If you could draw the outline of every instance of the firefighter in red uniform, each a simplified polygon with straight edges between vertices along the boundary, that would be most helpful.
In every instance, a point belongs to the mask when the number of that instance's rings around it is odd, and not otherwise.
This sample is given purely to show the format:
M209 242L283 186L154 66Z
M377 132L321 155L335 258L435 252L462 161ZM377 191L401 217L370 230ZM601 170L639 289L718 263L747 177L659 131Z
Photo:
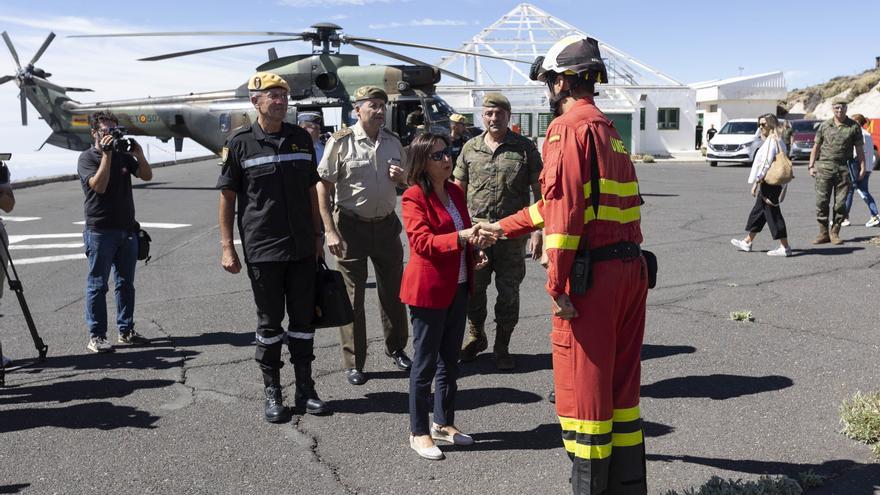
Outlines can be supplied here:
M512 238L543 227L546 251L549 260L547 290L552 299L552 349L556 403L565 448L573 462L571 481L574 494L646 494L645 452L639 405L640 357L644 331L648 277L647 264L641 253L640 207L641 203L636 174L627 150L610 120L594 105L594 84L607 82L606 70L595 39L572 36L560 40L532 66L532 78L546 83L550 90L550 103L557 117L551 122L543 148L542 200L488 228Z

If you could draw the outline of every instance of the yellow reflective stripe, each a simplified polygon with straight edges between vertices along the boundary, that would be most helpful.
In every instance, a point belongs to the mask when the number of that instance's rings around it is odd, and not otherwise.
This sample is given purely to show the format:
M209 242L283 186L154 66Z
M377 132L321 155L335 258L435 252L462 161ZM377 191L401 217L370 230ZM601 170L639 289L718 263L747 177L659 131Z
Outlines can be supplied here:
M528 209L529 214L533 225L537 227L542 228L544 224L544 221L539 209L539 205L540 204L536 203L531 205Z
M545 243L545 248L550 249L552 248L566 250L577 250L581 236L562 234L551 234L546 236L544 243Z
M620 182L609 179L600 179L600 192L603 194L609 194L616 195L620 197L627 197L639 195L638 186L638 182L633 181L631 182Z
M615 221L622 224L632 222L640 219L640 207L636 206L631 208L623 209L615 207L599 205L599 209L598 220ZM587 223L596 219L593 208L589 206L584 213L584 222Z
M599 421L585 420L581 420L573 418L559 417L562 431L573 431L578 433L598 435L599 434L606 434L612 432L612 420Z
M640 418L640 408L638 405L633 407L624 409L614 409L613 414L613 422L627 422L634 421Z
M643 443L643 435L641 430L630 433L612 433L612 445L615 447L631 447Z
M620 182L609 179L600 179L600 184L599 188L600 194L614 195L620 197L631 197L639 194L638 182ZM584 198L588 200L591 196L591 184L589 183L583 184Z
M566 451L581 459L601 459L608 458L612 452L612 444L598 445L586 445L577 443L575 440L563 440Z

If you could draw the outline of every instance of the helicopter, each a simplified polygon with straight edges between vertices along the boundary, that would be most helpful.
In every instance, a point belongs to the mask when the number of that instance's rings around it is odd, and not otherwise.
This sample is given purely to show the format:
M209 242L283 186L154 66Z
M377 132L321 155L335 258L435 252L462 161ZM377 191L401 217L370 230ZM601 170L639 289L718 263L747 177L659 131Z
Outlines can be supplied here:
M448 133L448 118L455 111L434 91L443 74L466 82L474 82L467 77L376 45L381 44L464 54L519 63L531 62L494 55L407 42L353 36L341 33L342 27L332 23L316 23L306 32L258 32L218 31L131 33L68 36L72 38L156 36L272 36L272 39L200 48L138 59L142 61L155 61L238 47L294 41L311 41L311 53L279 57L274 47L268 50L268 61L258 66L255 70L273 72L284 78L291 87L287 121L295 122L298 112L320 112L325 121L342 127L352 125L356 120L353 114L352 95L359 86L370 85L382 87L389 96L386 112L386 126L399 135L405 144L414 137L416 130L406 118L421 107L425 129ZM251 103L246 82L234 89L172 96L85 103L72 99L69 93L92 91L86 88L60 86L47 80L52 75L35 65L57 35L51 32L29 62L23 67L8 32L1 33L16 65L16 74L0 77L0 85L12 80L20 87L21 123L27 125L27 100L31 103L53 132L44 143L76 151L88 149L92 144L89 117L93 112L106 111L114 113L130 135L153 136L166 143L173 138L176 152L182 151L184 138L190 138L214 153L219 153L232 130L256 121L256 112ZM359 55L340 53L340 47L345 44L404 62L409 65L359 65ZM333 126L325 126L324 131L333 131Z

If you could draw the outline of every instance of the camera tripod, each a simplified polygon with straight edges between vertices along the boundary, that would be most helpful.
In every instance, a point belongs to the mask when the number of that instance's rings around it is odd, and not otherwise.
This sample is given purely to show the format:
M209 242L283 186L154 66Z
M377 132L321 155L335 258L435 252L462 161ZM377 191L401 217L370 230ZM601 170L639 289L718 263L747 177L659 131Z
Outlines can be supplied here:
M38 333L25 298L22 284L19 278L9 251L7 242L1 234L0 240L8 263L0 261L6 276L10 290L15 292L35 347L38 353L38 357L34 360L22 362L8 368L7 369L0 358L0 387L5 386L5 371L12 371L26 367L45 360L48 350L48 346L43 342ZM0 356L2 356L2 344L0 344Z

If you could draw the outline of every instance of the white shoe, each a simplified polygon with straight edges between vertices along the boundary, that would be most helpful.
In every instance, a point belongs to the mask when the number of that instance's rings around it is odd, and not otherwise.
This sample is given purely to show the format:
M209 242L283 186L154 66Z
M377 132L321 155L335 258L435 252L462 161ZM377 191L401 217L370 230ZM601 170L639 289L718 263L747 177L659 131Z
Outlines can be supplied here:
M739 239L731 239L731 244L735 246L740 250L746 252L751 252L752 248L751 244L743 240Z
M440 449L435 445L429 447L419 448L415 443L415 437L410 434L410 446L420 457L431 460L440 460L444 458L444 455Z
M846 227L851 225L851 223L847 217L841 224L842 227Z
M459 446L469 446L474 444L473 438L469 435L462 433L458 433L450 434L445 432L441 429L432 427L431 432L431 436L433 440Z
M89 344L88 342L87 349L96 353L104 353L111 352L114 350L112 345L103 337L90 337Z
M867 227L874 227L880 225L880 215L876 215L871 217L865 225Z
M778 248L767 252L767 256L777 256L786 257L791 256L792 252L790 247L787 248L783 246L779 246Z

